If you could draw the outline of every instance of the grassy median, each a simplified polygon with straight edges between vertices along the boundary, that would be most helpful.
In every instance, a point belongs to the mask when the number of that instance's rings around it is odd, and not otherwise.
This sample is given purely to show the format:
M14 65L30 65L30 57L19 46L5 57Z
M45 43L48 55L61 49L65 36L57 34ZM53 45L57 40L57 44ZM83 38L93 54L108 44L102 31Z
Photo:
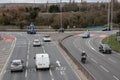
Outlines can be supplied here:
M109 44L109 45L112 49L113 50L120 53L120 42L117 41L116 36L117 35L112 35L108 37L104 39L103 39L102 43L106 43Z

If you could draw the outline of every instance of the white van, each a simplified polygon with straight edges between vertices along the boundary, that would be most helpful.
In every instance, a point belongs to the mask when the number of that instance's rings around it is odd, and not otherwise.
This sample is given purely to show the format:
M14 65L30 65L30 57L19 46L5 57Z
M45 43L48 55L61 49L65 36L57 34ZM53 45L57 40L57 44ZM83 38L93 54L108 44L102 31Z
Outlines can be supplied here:
M36 69L49 69L50 67L50 62L49 55L46 53L38 53L37 55L36 53L35 59Z

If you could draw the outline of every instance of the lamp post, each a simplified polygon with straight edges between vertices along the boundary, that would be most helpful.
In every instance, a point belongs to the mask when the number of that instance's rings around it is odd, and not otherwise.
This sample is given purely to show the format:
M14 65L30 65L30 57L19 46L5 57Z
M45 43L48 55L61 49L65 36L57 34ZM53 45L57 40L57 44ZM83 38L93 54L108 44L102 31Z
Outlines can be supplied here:
M62 0L60 0L60 22L61 28L63 28L62 23Z

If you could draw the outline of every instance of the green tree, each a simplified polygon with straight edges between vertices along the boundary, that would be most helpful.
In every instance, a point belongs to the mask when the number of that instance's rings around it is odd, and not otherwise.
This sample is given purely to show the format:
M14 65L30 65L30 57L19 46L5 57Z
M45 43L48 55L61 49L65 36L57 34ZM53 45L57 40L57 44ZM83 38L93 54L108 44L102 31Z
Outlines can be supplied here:
M60 12L60 9L58 5L51 5L49 8L49 12L51 13Z

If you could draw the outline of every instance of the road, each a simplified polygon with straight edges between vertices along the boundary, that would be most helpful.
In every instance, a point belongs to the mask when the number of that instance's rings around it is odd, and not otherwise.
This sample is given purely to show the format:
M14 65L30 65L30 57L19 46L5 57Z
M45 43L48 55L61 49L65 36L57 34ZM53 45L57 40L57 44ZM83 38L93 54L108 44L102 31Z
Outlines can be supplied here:
M35 38L39 38L42 41L42 36L46 34L42 33L41 33L34 35L30 35L23 32L19 33L20 32L7 32L9 33L5 33L11 35L15 37L16 37L16 43L15 43L13 51L11 51L11 55L6 68L4 72L4 74L2 80L80 80L78 76L75 74L73 70L63 57L61 54L61 52L58 47L54 41L50 42L42 42L42 45L41 47L33 47L33 41ZM40 70L36 71L35 66L35 62L34 57L36 53L44 53L44 52L48 53L50 55L50 59L51 63L50 70ZM15 72L11 73L10 70L10 61L14 59L22 59L24 60L24 64L26 67L24 71L22 72Z
M84 49L85 50L88 56L86 64L82 64L95 78L97 80L120 80L120 55L116 53L113 50L112 54L104 54L100 52L99 51L99 44L100 44L102 39L109 35L114 33L114 30L113 32L109 31L111 32L91 32L91 37L87 39L85 39L81 38L81 34L78 34L74 36L70 37L66 39L62 42L64 46L68 49L73 56L74 57L80 62L81 65L80 58L81 60L81 53Z

